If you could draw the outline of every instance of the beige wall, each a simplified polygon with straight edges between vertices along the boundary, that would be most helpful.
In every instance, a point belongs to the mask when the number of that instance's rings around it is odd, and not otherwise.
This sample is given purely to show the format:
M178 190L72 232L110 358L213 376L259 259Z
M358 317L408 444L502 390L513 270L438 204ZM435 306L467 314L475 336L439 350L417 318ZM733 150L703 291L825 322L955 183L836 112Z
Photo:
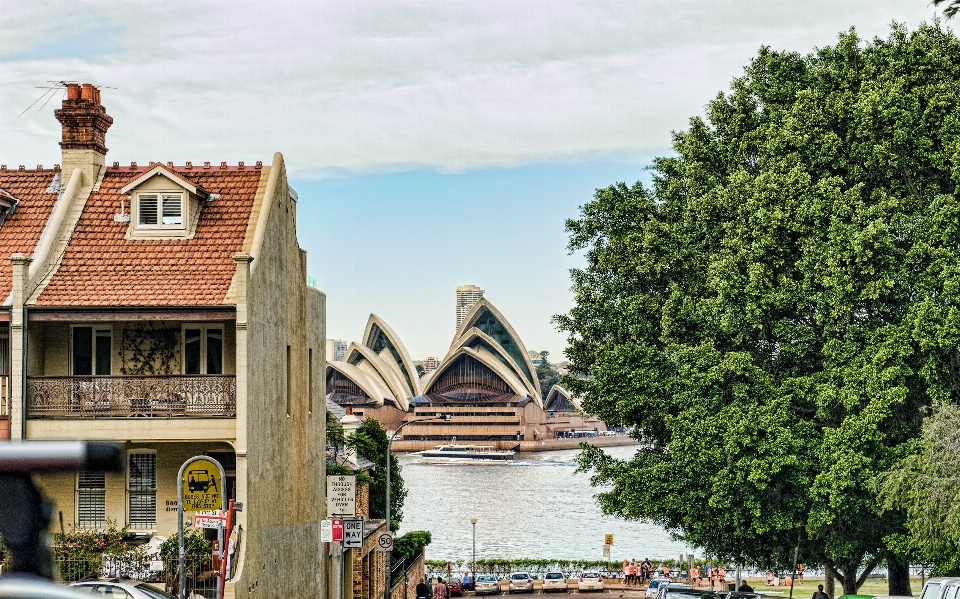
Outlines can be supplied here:
M113 375L123 374L124 364L131 364L131 354L129 350L124 351L123 337L125 328L136 326L141 322L151 324L156 321L87 322L79 320L75 322L48 321L30 322L28 329L28 376L69 376L70 370L71 325L93 326L98 329L109 328L112 332L111 341L112 345L111 370ZM168 369L170 374L179 374L183 372L182 355L182 329L202 325L222 326L224 332L223 373L228 374L236 374L236 328L234 322L222 322L218 321L202 322L164 321L161 327L176 330L178 342Z
M242 284L237 284L238 304L246 306L246 328L238 330L238 360L246 352L246 369L238 368L238 385L245 385L245 406L238 406L238 445L238 494L243 495L244 511L239 520L245 532L240 569L229 585L228 597L322 597L325 567L319 531L325 510L325 404L324 400L325 298L321 292L306 287L306 258L296 241L296 203L290 198L282 163L275 160L270 177L277 181L272 193L263 199L259 217L268 212L260 248L253 247L254 259L244 302ZM307 389L310 367L306 360L312 348L313 389ZM244 317L238 305L238 323ZM309 411L311 392L314 410ZM288 354L290 387L288 391Z
M231 452L233 447L225 443L209 442L191 443L125 443L124 448L128 453L133 450L155 450L157 457L157 526L149 531L166 537L175 534L177 526L177 513L176 502L178 498L177 475L182 464L191 457L208 452ZM54 502L54 516L50 531L60 531L60 517L62 516L65 531L76 522L76 472L66 474L38 475L37 479L43 489ZM128 523L126 473L107 473L105 477L105 516L122 527ZM138 532L146 532L139 529L131 528Z

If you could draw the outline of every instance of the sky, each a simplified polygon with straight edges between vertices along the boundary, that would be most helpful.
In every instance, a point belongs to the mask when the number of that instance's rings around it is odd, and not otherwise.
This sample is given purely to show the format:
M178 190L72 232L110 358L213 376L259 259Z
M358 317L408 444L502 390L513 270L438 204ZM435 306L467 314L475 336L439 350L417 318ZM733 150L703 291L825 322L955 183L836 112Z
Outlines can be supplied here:
M886 37L894 20L913 28L938 14L925 0L650 0L602 2L555 0L474 1L148 2L0 0L0 164L50 165L59 162L59 125L52 115L62 95L36 103L48 81L80 81L102 86L102 101L115 121L107 136L108 162L269 162L281 151L298 196L298 235L308 254L308 272L327 295L327 337L359 340L369 313L376 313L394 328L415 359L445 355L455 331L455 287L476 283L512 324L528 349L549 351L552 362L561 360L566 338L551 322L551 316L571 310L570 269L583 266L582 256L568 253L564 225L600 189L616 182L650 181L650 160L670 153L671 132L683 130L714 96L725 90L761 46L806 53L835 42L838 34L854 26L862 38Z

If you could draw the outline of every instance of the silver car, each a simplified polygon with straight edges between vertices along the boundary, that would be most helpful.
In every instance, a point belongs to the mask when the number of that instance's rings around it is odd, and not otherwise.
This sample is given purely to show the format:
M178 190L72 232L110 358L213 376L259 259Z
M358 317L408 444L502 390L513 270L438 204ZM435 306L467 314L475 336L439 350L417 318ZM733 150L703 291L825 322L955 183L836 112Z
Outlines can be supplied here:
M526 572L514 572L509 575L508 584L508 594L511 594L515 592L525 592L534 593L534 585L533 580L530 574Z
M478 575L475 579L475 595L482 595L489 594L500 595L501 592L499 580L496 576L490 575Z
M176 599L175 596L149 584L139 581L110 579L112 580L99 580L75 583L69 586L73 589L102 597L112 597L118 599Z

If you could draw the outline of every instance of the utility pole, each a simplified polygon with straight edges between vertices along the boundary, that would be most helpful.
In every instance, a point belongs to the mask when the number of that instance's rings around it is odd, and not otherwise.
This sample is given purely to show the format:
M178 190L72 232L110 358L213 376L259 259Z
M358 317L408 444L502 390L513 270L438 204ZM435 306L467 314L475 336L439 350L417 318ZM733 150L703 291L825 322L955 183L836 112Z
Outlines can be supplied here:
M387 532L391 532L391 503L390 499L391 481L391 461L392 453L391 446L394 439L405 426L418 422L438 419L451 420L451 414L441 414L439 415L413 420L403 423L391 434L387 434L386 462L385 519ZM385 580L385 586L383 599L391 599L391 593L392 579L390 554L388 551L386 555Z
M472 568L473 580L475 581L477 573L476 570L476 525L479 519L475 518L471 518L472 530Z

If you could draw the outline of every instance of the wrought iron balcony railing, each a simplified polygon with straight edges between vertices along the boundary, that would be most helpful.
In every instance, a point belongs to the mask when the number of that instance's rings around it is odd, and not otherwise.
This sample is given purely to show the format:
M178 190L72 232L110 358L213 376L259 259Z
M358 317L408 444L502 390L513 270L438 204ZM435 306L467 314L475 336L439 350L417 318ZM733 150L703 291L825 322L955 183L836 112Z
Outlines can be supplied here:
M59 376L27 377L27 418L59 417L63 418L165 416L212 417L236 416L236 381L234 375L159 375L155 376Z

